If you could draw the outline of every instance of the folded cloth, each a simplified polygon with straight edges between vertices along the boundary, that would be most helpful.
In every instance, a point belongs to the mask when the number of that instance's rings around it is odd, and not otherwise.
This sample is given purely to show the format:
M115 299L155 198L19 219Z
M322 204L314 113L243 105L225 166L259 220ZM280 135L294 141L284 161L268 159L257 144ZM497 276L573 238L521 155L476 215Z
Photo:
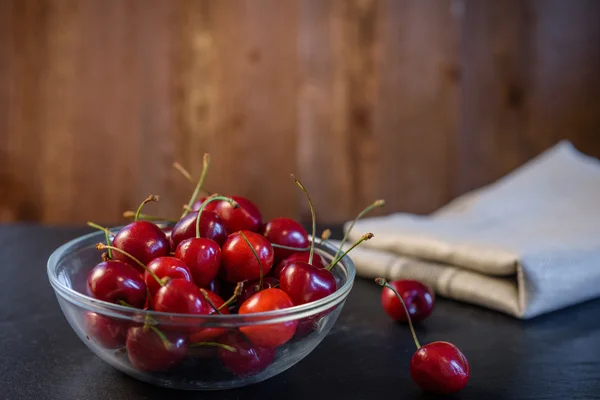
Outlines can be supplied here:
M518 318L527 319L600 296L600 161L578 152L569 141L562 141L544 153L492 184L461 196L431 215L422 216L399 213L359 220L349 234L350 244L367 232L374 232L374 238L353 250L350 256L356 266L358 275L369 278L382 276L388 279L417 279L429 284L439 295L497 310Z

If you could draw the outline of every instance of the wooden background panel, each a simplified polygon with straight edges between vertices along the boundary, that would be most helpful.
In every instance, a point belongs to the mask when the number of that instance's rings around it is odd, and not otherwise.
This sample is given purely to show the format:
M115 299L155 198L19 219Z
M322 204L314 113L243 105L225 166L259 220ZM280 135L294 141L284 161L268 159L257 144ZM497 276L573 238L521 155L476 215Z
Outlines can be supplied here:
M206 187L214 191L251 197L263 210L266 218L283 215L308 217L305 198L288 177L293 172L309 187L321 222L345 221L376 198L385 198L389 205L379 213L398 211L427 213L465 191L496 179L565 137L586 152L600 157L600 3L593 0L558 1L392 0L293 0L287 1L181 0L169 2L157 0L0 0L0 221L36 221L75 224L91 219L101 223L122 222L121 211L133 208L150 192L162 195L160 203L148 207L148 212L177 217L192 188L171 166L177 159L198 178L204 151L214 156Z

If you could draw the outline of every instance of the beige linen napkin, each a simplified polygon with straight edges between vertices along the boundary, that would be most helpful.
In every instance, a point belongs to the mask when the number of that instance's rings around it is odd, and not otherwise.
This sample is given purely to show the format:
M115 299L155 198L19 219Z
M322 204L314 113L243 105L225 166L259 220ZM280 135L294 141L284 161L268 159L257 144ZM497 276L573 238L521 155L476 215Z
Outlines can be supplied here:
M432 286L439 295L497 310L519 318L526 319L600 296L600 161L578 152L568 141L562 141L547 151L493 184L462 196L431 215L421 216L399 213L381 217L366 218L358 222L350 234L350 242L358 240L363 233L372 232L376 236L351 252L359 276L370 278L383 276L390 280L404 278L421 280Z

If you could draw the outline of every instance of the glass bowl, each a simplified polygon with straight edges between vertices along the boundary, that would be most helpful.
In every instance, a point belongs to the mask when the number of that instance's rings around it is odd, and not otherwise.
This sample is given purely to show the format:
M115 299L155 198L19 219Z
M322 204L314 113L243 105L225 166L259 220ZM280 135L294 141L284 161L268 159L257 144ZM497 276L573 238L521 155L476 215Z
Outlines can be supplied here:
M79 338L100 358L115 368L139 380L163 387L192 390L219 390L240 387L263 381L288 369L308 355L324 338L335 324L354 282L355 268L350 258L346 257L332 269L338 288L336 292L318 301L285 309L254 314L204 315L175 314L137 309L98 300L89 296L86 285L88 273L100 260L100 253L95 246L104 240L104 232L96 232L75 239L57 248L49 258L47 270L49 279L65 317ZM240 332L240 328L262 326L272 331L291 321L298 321L296 333L292 339L275 349L267 349L254 346ZM326 243L316 242L315 249L327 262L332 259L338 249ZM203 337L203 346L190 345L190 337ZM146 361L131 364L129 350L136 354L133 359ZM159 338L156 329L167 339L166 343Z

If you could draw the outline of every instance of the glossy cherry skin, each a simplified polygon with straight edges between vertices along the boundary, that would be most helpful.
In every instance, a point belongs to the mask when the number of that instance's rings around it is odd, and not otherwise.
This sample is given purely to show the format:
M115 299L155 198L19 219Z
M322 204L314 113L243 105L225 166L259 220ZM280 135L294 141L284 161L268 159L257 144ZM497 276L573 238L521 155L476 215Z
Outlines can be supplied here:
M164 231L156 225L148 221L136 221L122 228L113 239L113 246L114 246L132 255L146 266L152 259L163 256L168 256L170 251L170 245L168 240ZM127 256L117 251L113 251L113 259L131 263L142 273L144 272L143 268L135 263Z
M202 197L195 201L192 206L192 211L199 211L200 208L204 202L208 197L209 196L202 196ZM208 204L204 209L206 211L214 211L216 207L218 201L213 201Z
M188 281L180 279L175 279L170 281L164 286L159 289L153 299L153 307L155 311L172 313L200 315L209 313L211 309L201 293L198 287ZM194 326L195 323L193 319L187 319L184 317L171 317L166 320L166 324L160 324L160 330L191 333L199 329Z
M242 333L256 346L268 348L275 348L287 342L294 336L298 323L297 319L292 321L270 324L251 326L244 326L239 328ZM295 306L290 296L282 290L277 288L269 288L258 292L240 306L238 313L241 315L278 310Z
M204 210L200 219L200 237L212 239L220 246L224 243L228 235L224 225L220 217L214 212ZM196 237L196 228L197 212L193 212L188 214L177 222L172 231L170 244L173 252L183 240Z
M295 262L301 262L308 263L309 257L309 251L305 252L298 252L293 254L279 262L272 272L272 275L279 279L281 274L282 270L289 265ZM312 265L318 268L325 268L327 265L323 259L318 253L314 253L313 256Z
M231 234L223 245L222 250L222 277L231 283L235 283L247 280L249 281L259 279L261 267L264 275L268 273L273 265L274 253L272 246L265 237L257 233L246 231L242 231L256 252L260 260L260 265L246 242L238 232Z
M242 304L256 293L259 291L259 279L254 281L244 282L243 286L242 291L238 300L240 304ZM263 281L262 290L274 287L278 287L279 283L278 279L269 276L264 278Z
M337 290L337 284L335 278L331 272L324 268L318 268L305 262L295 262L286 267L280 275L280 288L290 296L295 305L300 305L321 299L333 293Z
M274 359L276 354L275 349L269 348L264 348L254 345L243 335L236 331L230 331L218 341L221 343L232 347L236 349L234 353L226 349L219 348L218 352L220 361L224 367L236 375L241 376L245 376L255 374L262 371L269 366Z
M214 211L220 216L224 223L227 230L230 234L242 230L246 230L254 232L261 232L263 227L262 214L256 205L246 198L239 196L231 196L231 198L237 202L239 207L234 209L227 201L215 201L216 205Z
M226 332L226 328L202 328L204 329L199 329L190 334L189 339L190 343L204 342L208 342L213 341L217 338L222 335ZM226 302L223 299L215 293L209 290L205 290L205 292L212 303L217 309ZM210 310L209 315L219 314L209 303L209 308ZM226 307L220 310L221 314L225 315L229 314L229 309Z
M266 223L263 234L269 242L285 246L298 248L300 249L308 247L311 244L308 238L308 234L302 225L298 222L290 218L275 218ZM274 247L275 257L275 261L276 263L283 259L292 255L297 251Z
M89 290L93 297L105 301L118 304L121 300L132 306L138 308L143 308L146 302L146 285L138 270L126 262L113 260L100 262L90 271L87 281Z
M166 278L175 279L182 279L192 282L192 275L186 264L181 260L175 257L166 256L156 258L147 265L147 269L151 271L160 279ZM152 299L161 286L151 274L147 271L144 272L144 280L151 296Z
M215 241L207 238L194 238L183 240L175 250L175 256L185 262L190 270L194 281L198 287L208 287L214 280L217 276L221 266L221 249Z
M88 338L96 343L100 346L107 349L115 349L125 345L126 335L130 324L128 321L116 319L92 312L86 312L84 318L84 330Z
M421 347L412 357L410 365L410 369L411 377L422 390L442 394L451 394L459 391L467 385L470 375L470 368L467 359L457 347L447 342L440 341L430 343Z
M402 298L405 303L413 323L421 321L427 318L432 312L435 301L435 295L433 290L428 286L418 281L412 280L397 280L389 283L398 293ZM381 298L381 304L388 315L394 320L406 323L408 322L406 314L402 305L392 290L386 287L382 289Z
M130 362L136 369L149 372L164 371L172 367L182 361L186 354L187 344L184 336L176 333L164 332L170 344L167 348L154 329L146 329L142 326L135 326L130 328L127 333L126 344L127 351Z

